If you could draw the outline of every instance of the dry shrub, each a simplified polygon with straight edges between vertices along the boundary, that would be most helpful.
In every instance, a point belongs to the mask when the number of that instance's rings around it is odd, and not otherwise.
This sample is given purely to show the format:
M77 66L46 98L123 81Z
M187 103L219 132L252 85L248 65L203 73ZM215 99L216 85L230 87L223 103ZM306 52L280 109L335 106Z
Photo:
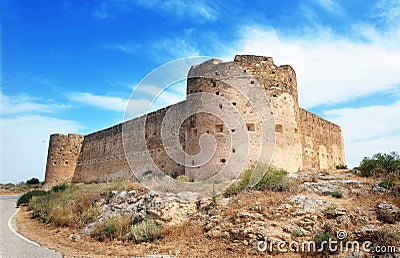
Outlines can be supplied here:
M29 207L32 211L32 217L36 218L45 223L53 223L58 226L66 226L80 228L95 221L101 213L101 208L99 204L99 201L109 195L114 190L120 191L132 188L137 189L136 184L131 180L122 180L122 181L98 183L99 184L72 185L63 190L63 191L51 192L45 196L35 197L29 202Z
M131 226L130 234L129 235L129 239L135 242L135 243L148 242L156 240L161 238L162 227L161 227L160 223L154 220L148 219L150 220L144 220L138 223Z
M52 219L53 223L57 226L65 227L66 226L73 226L75 223L74 215L69 211L65 209L61 208L56 208L58 209L53 210L52 215Z
M117 216L110 219L96 226L95 230L91 233L91 237L95 239L101 241L118 239L117 240L125 241L128 240L129 235L132 221L131 216L127 215L120 215L122 216Z

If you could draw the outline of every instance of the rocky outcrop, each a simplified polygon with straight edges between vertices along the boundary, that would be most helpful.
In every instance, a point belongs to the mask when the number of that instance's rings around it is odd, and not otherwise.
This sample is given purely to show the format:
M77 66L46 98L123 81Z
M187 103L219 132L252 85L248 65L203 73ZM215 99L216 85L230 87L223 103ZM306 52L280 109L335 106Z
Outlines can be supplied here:
M103 205L101 216L94 222L88 225L82 232L84 234L89 234L99 224L114 217L126 215L131 216L133 220L138 222L147 219L153 219L158 220L168 225L174 225L182 223L197 212L197 203L196 205L197 194L192 192L182 192L175 194L171 193L161 196L153 192L139 195L136 191L112 191Z
M397 207L397 206L383 202L384 203L379 203L376 207L376 212L377 218L381 221L385 223L390 223L392 224L397 222L400 221L400 208Z

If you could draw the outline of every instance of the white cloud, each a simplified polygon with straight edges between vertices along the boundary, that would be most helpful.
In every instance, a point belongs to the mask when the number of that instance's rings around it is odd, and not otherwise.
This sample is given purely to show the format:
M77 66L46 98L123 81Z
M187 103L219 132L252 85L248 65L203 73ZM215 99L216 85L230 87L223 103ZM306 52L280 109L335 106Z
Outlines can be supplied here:
M344 134L347 160L349 165L354 166L358 164L364 156L371 155L378 152L389 152L395 150L400 151L399 147L400 137L400 100L390 105L380 105L357 108L347 108L332 110L328 110L323 113L328 117L328 119L342 126Z
M0 90L0 115L12 115L22 113L28 113L26 112L33 113L31 112L40 113L53 113L58 110L68 108L68 106L53 103L44 101L39 102L39 100L26 96L10 96L4 95Z
M128 100L119 97L111 96L93 95L95 94L84 92L73 92L68 94L67 95L67 96L69 100L79 102L88 105L103 109L108 110L119 112L124 112L126 108Z
M377 92L392 89L395 85L400 83L400 37L391 33L384 34L375 33L380 37L370 39L366 42L353 40L336 35L327 29L321 28L311 31L306 31L302 36L296 35L283 37L273 29L256 26L240 28L240 38L235 44L235 52L260 55L273 56L277 65L290 64L295 70L297 75L300 104L307 108L313 107L323 104L338 103ZM399 43L390 47L384 42L388 41Z
M44 179L49 134L60 133L77 132L81 127L75 121L60 119L47 116L67 107L67 106L28 96L18 96L6 95L0 92L0 101L1 105L0 112L0 182L19 182L34 177Z
M44 180L49 135L53 133L63 133L76 132L81 128L75 121L60 119L37 115L25 115L11 118L0 118L0 182L18 182L23 181L32 177L36 177Z

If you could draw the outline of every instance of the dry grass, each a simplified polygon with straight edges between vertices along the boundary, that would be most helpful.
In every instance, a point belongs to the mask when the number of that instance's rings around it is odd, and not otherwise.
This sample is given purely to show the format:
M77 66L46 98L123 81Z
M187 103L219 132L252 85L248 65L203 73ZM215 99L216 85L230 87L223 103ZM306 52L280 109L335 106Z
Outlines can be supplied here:
M32 217L37 218L44 223L52 223L57 226L64 226L80 228L96 220L101 213L101 201L108 196L112 190L119 190L117 191L139 189L143 190L142 187L128 180L123 180L123 181L81 185L74 185L67 187L64 191L52 192L46 195L32 198L29 204L29 209L32 210Z

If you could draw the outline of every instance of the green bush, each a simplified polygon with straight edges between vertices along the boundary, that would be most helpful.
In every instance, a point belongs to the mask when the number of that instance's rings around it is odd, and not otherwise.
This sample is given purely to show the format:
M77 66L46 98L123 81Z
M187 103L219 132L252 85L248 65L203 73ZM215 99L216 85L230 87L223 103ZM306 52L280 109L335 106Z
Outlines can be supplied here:
M51 189L52 192L61 192L66 190L67 186L65 183L61 183L63 184L53 186Z
M131 230L130 232L129 239L135 242L135 243L148 242L156 240L160 238L161 238L161 226L154 220L145 220L131 226Z
M343 196L342 192L340 191L335 191L331 193L331 196L335 198L342 198Z
M264 164L260 164L254 167L254 165L244 171L241 178L239 182L229 187L225 190L224 195L226 197L238 194L240 192L246 190L268 190L290 192L298 192L300 188L298 183L296 179L287 177L287 173L284 169L279 169L271 165ZM254 185L250 185L250 181L253 175L258 175L262 176L260 180Z
M395 186L395 182L394 182L391 180L384 180L382 181L378 184L379 186L384 188L386 189L390 189L394 187Z
M299 230L295 230L291 232L291 236L294 238L296 238L300 237L304 235L303 231Z
M36 178L32 178L26 181L27 186L28 185L35 185L40 183L39 179Z
M343 164L338 164L340 165L336 165L336 169L348 169L347 165Z
M328 246L329 239L333 238L328 234L330 233L318 233L314 235L314 241L318 250L321 249L321 248L323 244L323 250L326 251L329 249L329 244Z
M378 153L372 156L372 158L366 157L362 160L358 168L363 176L368 177L379 176L379 177L383 176L385 177L390 175L400 179L400 155L396 152L391 152L390 154L386 154Z
M28 204L34 195L35 196L42 196L47 194L47 192L43 190L32 190L22 195L17 201L17 207L18 207L23 204Z
M330 208L329 207L326 211L326 215L329 217L332 217L336 215L336 211L334 209Z

